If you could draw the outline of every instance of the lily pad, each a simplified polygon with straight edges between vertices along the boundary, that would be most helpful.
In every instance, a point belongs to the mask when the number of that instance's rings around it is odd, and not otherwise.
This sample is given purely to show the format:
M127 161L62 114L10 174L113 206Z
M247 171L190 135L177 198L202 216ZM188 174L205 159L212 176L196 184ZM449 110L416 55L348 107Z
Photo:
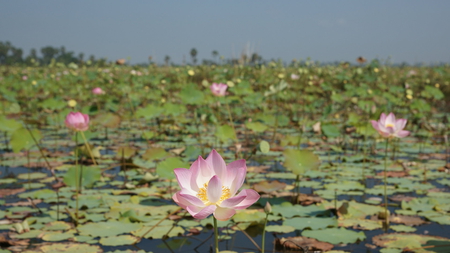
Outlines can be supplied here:
M77 228L81 235L89 235L95 237L115 236L116 235L127 233L137 230L143 227L143 225L138 223L128 223L116 221L109 221L105 222L88 223L83 225L78 226Z
M311 230L303 231L302 234L304 236L314 238L320 241L327 242L334 244L344 243L345 244L358 242L356 241L360 240L364 240L366 237L364 232L357 232L343 228L328 228L321 230Z
M120 235L118 236L102 237L99 242L101 244L105 246L116 246L127 245L131 245L138 241L138 238L130 235Z

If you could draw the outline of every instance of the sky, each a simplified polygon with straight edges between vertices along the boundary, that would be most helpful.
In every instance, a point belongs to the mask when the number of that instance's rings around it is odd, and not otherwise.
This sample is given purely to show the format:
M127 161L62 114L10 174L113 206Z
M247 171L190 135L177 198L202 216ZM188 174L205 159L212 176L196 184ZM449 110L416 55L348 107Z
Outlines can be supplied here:
M315 61L326 62L345 61L354 62L357 57L362 56L370 60L375 58L389 63L433 64L450 62L450 1L441 0L431 1L404 0L354 1L253 0L241 1L234 0L218 1L195 0L183 1L149 1L85 0L71 1L49 0L24 0L18 1L0 0L0 41L10 41L14 46L24 49L24 55L28 55L31 48L39 49L46 46L60 47L65 46L66 50L84 54L86 58L92 54L97 58L106 57L109 61L125 57L131 64L148 62L148 57L152 56L154 61L162 64L166 55L170 56L172 62L179 64L184 58L190 63L190 49L197 48L199 60L213 59L212 54L214 50L226 58L239 57L242 52L257 53L265 59L281 59L285 61L310 59Z

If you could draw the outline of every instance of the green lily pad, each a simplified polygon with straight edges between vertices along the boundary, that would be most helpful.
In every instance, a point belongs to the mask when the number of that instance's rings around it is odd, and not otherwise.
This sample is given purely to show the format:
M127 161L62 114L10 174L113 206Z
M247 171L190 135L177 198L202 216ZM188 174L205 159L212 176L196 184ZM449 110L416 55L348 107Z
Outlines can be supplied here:
M81 235L89 235L95 237L113 236L117 235L131 232L139 229L143 227L143 225L138 223L127 223L116 221L106 221L108 222L103 222L89 223L78 226L77 228Z
M343 243L343 244L354 243L360 240L364 240L366 237L364 232L357 232L343 228L329 228L321 230L308 230L302 232L302 236L310 237L324 242L328 242L332 244L336 244Z
M383 247L402 249L415 249L414 252L430 252L425 249L421 250L422 247L431 246L438 246L438 252L450 252L450 239L436 236L411 234L405 233L392 233L390 234L383 234L375 236L372 239L374 244L378 246ZM433 247L428 248L433 251Z
M33 136L33 137L31 136L29 131L25 128L17 128L13 133L11 137L10 143L14 152L17 153L24 149L27 150L31 148L31 147L35 145L33 138L34 137L35 141L39 142L42 138L42 135L40 131L36 129L32 129L31 132Z
M120 235L118 236L102 237L99 242L101 244L105 246L116 246L127 245L131 245L138 241L138 238L130 235Z
M67 230L71 228L71 225L69 223L61 221L55 221L47 224L46 225L44 229L45 230L52 231L63 230Z
M334 227L338 225L338 221L334 218L308 217L295 217L293 218L284 220L282 225L288 225L294 227L295 229L302 230L306 228L309 228L313 230L321 229L329 227Z
M289 170L293 172L294 174L302 176L306 171L315 169L319 167L320 163L319 157L312 152L308 150L286 149L283 153L285 160L283 165Z
M95 166L83 167L83 169L79 168L78 169L74 166L69 169L64 176L64 183L69 186L74 187L76 187L76 179L82 177L81 180L81 186L88 188L92 187L101 177L101 169ZM77 170L78 172L78 178L77 175Z
M145 238L161 239L166 235L169 237L175 237L179 235L179 234L183 234L185 230L182 227L178 226L172 227L174 226L156 226L148 227L150 226L145 226L136 231L131 232L134 236L141 237L146 233ZM150 233L148 231L151 229Z
M189 168L189 164L181 160L180 158L176 157L169 157L157 165L156 172L157 173L159 177L167 179L174 179L175 175L173 171L176 168Z
M381 229L382 225L381 221L368 220L364 219L344 218L346 219L339 220L339 226L344 227L351 227L355 229L370 230Z
M389 228L397 232L415 232L417 229L413 227L409 226L401 225L390 225Z
M293 205L290 203L285 202L279 205L273 205L272 208L272 213L275 215L280 215L286 218L291 218L295 216L305 217L306 216L310 216L325 215L330 212L327 210L322 206L311 205L309 206Z
M43 240L46 241L60 241L67 240L74 237L74 234L69 232L63 233L65 232L45 232L45 233L42 237Z
M288 225L270 225L266 226L266 232L283 233L288 233L292 232L296 230L297 229L293 227Z
M51 252L55 252L76 253L81 253L79 252L88 253L100 253L104 251L99 247L100 246L86 244L67 242L69 243L54 243L47 245L38 246L36 250L29 250L22 252L25 253L30 253Z
M30 178L32 180L37 179L44 178L48 176L46 173L36 172L32 172L34 173L24 173L17 175L17 178L22 179L28 180Z

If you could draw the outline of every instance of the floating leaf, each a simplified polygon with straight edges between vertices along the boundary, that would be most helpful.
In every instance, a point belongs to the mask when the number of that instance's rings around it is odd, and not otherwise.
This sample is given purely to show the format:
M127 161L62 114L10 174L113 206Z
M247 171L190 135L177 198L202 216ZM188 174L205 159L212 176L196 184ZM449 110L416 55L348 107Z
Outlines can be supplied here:
M93 122L97 124L101 125L108 128L116 128L120 125L121 121L120 115L119 117L118 115L111 113L106 113L104 114L99 114L98 116L94 118Z
M116 246L127 245L131 245L138 241L138 238L130 235L120 235L118 236L102 237L99 242L101 244L105 246Z
M249 129L255 132L255 133L259 133L263 132L268 128L267 125L264 124L260 122L248 122L244 125Z
M330 124L322 124L321 127L321 129L324 135L328 137L337 137L341 135L341 134L338 127L336 125Z
M327 242L332 244L336 244L343 243L343 244L354 243L360 240L364 240L366 237L364 232L357 232L343 228L329 228L321 230L307 230L302 232L303 236L314 238L320 241Z
M143 225L138 223L128 223L116 221L108 221L106 222L100 222L83 224L78 226L77 228L81 235L89 235L95 237L115 236L116 235L127 233L137 230L143 227Z
M298 230L304 230L305 228L309 228L313 230L321 229L329 227L337 226L338 224L336 218L314 217L295 217L293 218L284 220L282 225L288 225L293 227Z
M24 149L27 150L31 148L31 147L35 145L35 143L32 136L30 135L29 131L25 128L18 128L18 129L14 131L11 137L10 143L14 152L16 153L19 152ZM40 131L36 129L32 129L31 132L37 142L39 142L42 138L41 132Z
M76 175L77 173L77 168L74 166L68 170L64 176L64 183L69 186L73 187L77 186L76 179L82 177L81 180L81 186L88 188L92 187L101 177L101 169L97 167L92 166L80 168L78 168L78 176Z
M73 243L69 242L67 243L54 243L47 245L38 246L36 251L24 251L24 253L53 252L77 253L83 252L84 253L100 253L104 251L98 246L96 245L83 244L79 243Z
M227 140L235 140L236 138L234 131L232 127L228 125L217 126L215 134L218 139L222 142L225 143L229 141Z
M158 164L156 170L157 175L161 178L169 179L173 179L175 178L174 169L177 168L189 168L189 164L188 164L177 157L169 157L163 161Z
M13 119L7 119L4 115L0 115L0 130L3 131L12 133L13 132L17 129L21 128L22 126L23 125L19 122Z
M270 150L270 144L266 141L264 140L260 142L259 147L261 152L265 154L269 152Z
M166 149L160 148L150 148L152 149L147 149L145 153L142 156L143 159L150 160L159 160L166 157L170 155L169 153L164 150Z
M303 175L306 171L311 170L318 168L320 162L319 157L312 152L308 150L286 149L283 153L285 160L283 165L297 175Z
M291 226L287 225L270 225L266 226L266 232L283 233L289 233L295 231L295 228Z

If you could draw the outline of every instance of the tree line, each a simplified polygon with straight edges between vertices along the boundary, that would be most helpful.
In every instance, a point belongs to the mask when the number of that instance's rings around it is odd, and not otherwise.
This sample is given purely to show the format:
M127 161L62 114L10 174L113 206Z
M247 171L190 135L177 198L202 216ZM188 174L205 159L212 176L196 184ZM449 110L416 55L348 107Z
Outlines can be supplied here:
M64 46L59 47L48 46L42 47L39 51L34 48L31 49L28 55L25 55L22 49L14 46L8 41L4 42L0 40L0 65L7 65L11 66L16 65L21 66L25 65L26 66L47 65L53 62L66 64L74 63L80 65L87 63L98 65L103 65L107 63L107 58L101 58L97 59L94 55L90 55L86 60L84 53L79 53L77 54L72 51L68 51ZM211 53L212 59L203 59L201 63L204 65L210 65L214 64L218 65L225 64L252 64L250 65L263 64L266 62L260 55L255 52L251 53L247 52L242 52L239 58L235 58L227 59L219 54L217 50L213 50ZM195 65L199 62L197 56L198 52L196 48L192 48L189 52L190 58L191 61L187 62L184 58L182 65L189 64ZM164 65L177 65L171 61L170 56L166 55L164 58ZM158 64L152 61L151 55L149 58L149 62L141 65L152 64Z
M4 42L0 40L0 65L49 65L52 61L67 64L73 63L78 64L82 64L86 61L89 61L94 64L99 63L106 62L105 58L96 59L94 55L89 56L89 58L85 60L85 56L82 52L77 55L72 51L67 51L64 46L58 47L47 46L43 47L39 50L40 54L38 56L38 51L34 48L31 49L28 55L25 56L22 49L14 46L8 41Z

